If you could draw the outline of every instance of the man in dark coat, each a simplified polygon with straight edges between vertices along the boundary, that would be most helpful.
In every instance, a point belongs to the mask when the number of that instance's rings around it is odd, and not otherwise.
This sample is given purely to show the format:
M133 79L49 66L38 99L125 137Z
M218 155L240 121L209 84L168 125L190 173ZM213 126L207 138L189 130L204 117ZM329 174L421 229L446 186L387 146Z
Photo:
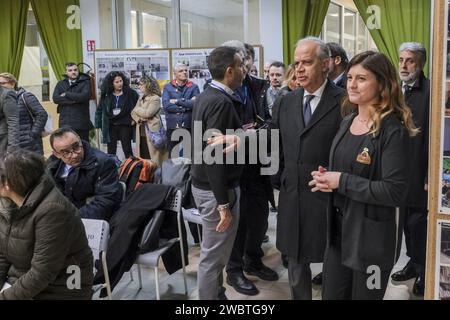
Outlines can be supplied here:
M297 76L302 87L278 99L274 106L272 126L280 131L280 174L280 179L274 179L274 185L280 188L278 217L277 222L277 248L288 257L289 282L293 299L312 299L310 263L318 263L323 261L326 239L326 207L329 195L312 193L307 183L311 180L311 172L317 169L319 165L324 167L328 166L331 143L339 127L341 121L340 104L345 92L327 79L327 75L329 60L329 51L326 45L319 39L310 37L300 40L297 45L294 56Z
M262 259L264 253L261 247L267 229L269 209L268 204L270 188L270 177L261 175L261 162L254 164L246 163L240 180L241 191L239 225L230 258L226 266L227 276L227 283L240 293L246 295L255 295L259 293L255 285L244 275L244 271L248 274L255 276L267 281L278 281L278 274L263 263ZM244 65L245 77L241 86L235 90L233 96L240 102L237 108L239 116L244 126L252 125L259 120L266 120L269 116L262 107L261 92L267 81L248 75L255 58L254 49L249 45L236 40L224 42L223 46L229 46L238 49L244 58Z
M406 103L411 109L416 127L420 128L419 134L411 139L411 155L410 159L413 164L410 175L408 195L405 207L401 208L402 214L405 220L404 225L404 230L407 249L407 255L411 258L403 269L391 275L394 281L405 281L413 278L417 278L413 287L413 293L420 296L424 295L424 277L426 253L427 229L427 218L428 184L427 180L428 166L429 113L430 85L429 81L424 75L423 70L426 60L426 50L421 43L403 43L400 47L399 72Z
M81 140L79 136L71 129L67 127L63 127L53 132L50 138L50 143L53 150L53 154L48 161L48 170L50 174L54 179L59 189L79 210L82 218L108 220L118 208L121 202L123 190L119 182L117 169L115 161L108 155L99 150L90 147L88 143Z
M4 156L7 152L11 151L16 148L19 144L19 110L17 104L17 96L14 90L11 90L0 86L0 156Z
M338 44L333 42L330 42L326 44L330 51L330 58L328 78L332 81L339 87L346 89L347 81L347 76L345 72L349 61L346 53L344 49Z
M90 119L89 104L91 93L91 89L90 78L87 74L79 73L78 66L74 63L67 63L65 79L58 82L53 93L53 102L58 105L57 110L59 114L59 127L69 126L80 136L82 140L89 141L89 130L94 128Z

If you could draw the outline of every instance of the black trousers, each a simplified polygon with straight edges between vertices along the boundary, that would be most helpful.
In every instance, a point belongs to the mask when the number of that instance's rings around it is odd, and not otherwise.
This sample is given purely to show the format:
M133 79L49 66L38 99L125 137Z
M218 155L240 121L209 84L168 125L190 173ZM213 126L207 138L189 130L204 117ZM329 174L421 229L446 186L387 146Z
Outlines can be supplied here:
M300 262L297 258L288 256L288 268L289 284L291 292L291 296L292 300L312 300L312 283L311 281L312 275L309 263Z
M240 215L238 229L230 258L226 268L227 273L242 272L244 264L251 264L257 266L262 263L261 258L265 255L261 247L263 239L267 230L269 210L268 205L268 198L263 185L260 181L254 180L244 186L241 183Z
M107 146L107 152L110 154L116 154L117 150L117 141L121 141L122 148L126 159L133 155L132 150L132 145L131 140L132 142L133 127L125 125L110 125L109 131L109 135L110 141Z
M323 275L322 296L323 300L382 300L385 294L391 270L382 271L377 274L370 270L367 273L349 268L341 264L341 250L339 245L329 245L325 253L325 257L323 269ZM369 287L369 284L374 285L376 287Z
M147 143L147 137L142 137L141 135L140 140L140 157L144 159L151 159Z
M89 130L75 129L73 130L79 135L81 139L87 142L89 142Z
M404 227L405 239L407 250L407 254L410 258L418 273L423 273L425 269L426 253L427 231L427 222L428 212L426 207L405 207L400 209L405 218Z

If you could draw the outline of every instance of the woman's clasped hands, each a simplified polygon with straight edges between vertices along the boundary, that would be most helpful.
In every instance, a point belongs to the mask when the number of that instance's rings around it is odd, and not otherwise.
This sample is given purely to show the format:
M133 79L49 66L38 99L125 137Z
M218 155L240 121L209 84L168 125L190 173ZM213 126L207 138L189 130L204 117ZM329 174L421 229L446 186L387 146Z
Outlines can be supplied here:
M310 191L315 192L319 191L322 192L331 192L339 187L339 183L341 172L331 172L333 171L328 172L325 167L319 166L318 170L311 172L313 179L307 184L313 189Z

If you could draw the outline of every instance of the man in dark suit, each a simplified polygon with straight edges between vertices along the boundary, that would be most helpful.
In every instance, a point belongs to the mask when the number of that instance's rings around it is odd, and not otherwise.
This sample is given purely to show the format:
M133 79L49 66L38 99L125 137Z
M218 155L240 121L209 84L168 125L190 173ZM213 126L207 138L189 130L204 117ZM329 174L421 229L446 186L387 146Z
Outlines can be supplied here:
M414 165L410 175L408 195L405 207L401 208L402 216L404 216L404 230L407 249L407 255L411 258L404 268L391 276L394 281L405 281L412 278L416 278L413 288L413 293L420 296L424 295L424 277L426 253L427 227L427 219L428 213L427 209L428 193L427 177L428 167L429 112L430 86L429 80L424 75L423 70L426 60L426 50L422 44L409 42L401 45L399 51L399 72L406 103L411 109L416 127L420 128L419 134L411 139L411 161Z
M345 51L339 44L332 42L326 43L330 51L330 58L328 78L332 81L338 86L346 90L347 79L347 75L345 73L349 60Z
M312 299L310 263L319 263L323 261L326 239L326 207L328 200L328 195L312 193L307 185L311 178L311 173L319 166L328 167L330 146L341 122L340 104L345 92L327 79L329 60L329 51L325 43L317 38L309 37L299 41L296 48L294 57L295 61L296 75L302 88L289 93L278 99L274 106L273 113L272 128L278 129L281 137L280 148L280 179L274 179L274 185L280 188L277 228L277 248L288 257L289 282L293 299Z
M270 178L260 175L261 163L252 164L246 163L240 181L241 192L239 225L232 251L226 267L227 275L227 283L240 293L246 295L255 295L260 292L253 283L245 276L244 272L267 281L278 281L278 274L263 263L262 259L264 253L261 247L267 229L269 212L268 203L270 187ZM245 77L241 86L235 90L234 97L241 102L237 109L241 120L244 125L254 124L258 118L265 120L269 117L267 112L261 108L261 92L267 81L248 75L255 58L254 48L234 39L222 45L234 47L240 51L244 58L245 70Z

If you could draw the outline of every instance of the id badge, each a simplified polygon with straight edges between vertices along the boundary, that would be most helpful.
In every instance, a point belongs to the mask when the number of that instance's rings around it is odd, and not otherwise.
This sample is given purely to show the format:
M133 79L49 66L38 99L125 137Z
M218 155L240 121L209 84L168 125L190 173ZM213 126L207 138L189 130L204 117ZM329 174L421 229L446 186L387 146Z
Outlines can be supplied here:
M116 116L119 114L120 114L121 109L117 108L114 108L113 111L113 115Z

